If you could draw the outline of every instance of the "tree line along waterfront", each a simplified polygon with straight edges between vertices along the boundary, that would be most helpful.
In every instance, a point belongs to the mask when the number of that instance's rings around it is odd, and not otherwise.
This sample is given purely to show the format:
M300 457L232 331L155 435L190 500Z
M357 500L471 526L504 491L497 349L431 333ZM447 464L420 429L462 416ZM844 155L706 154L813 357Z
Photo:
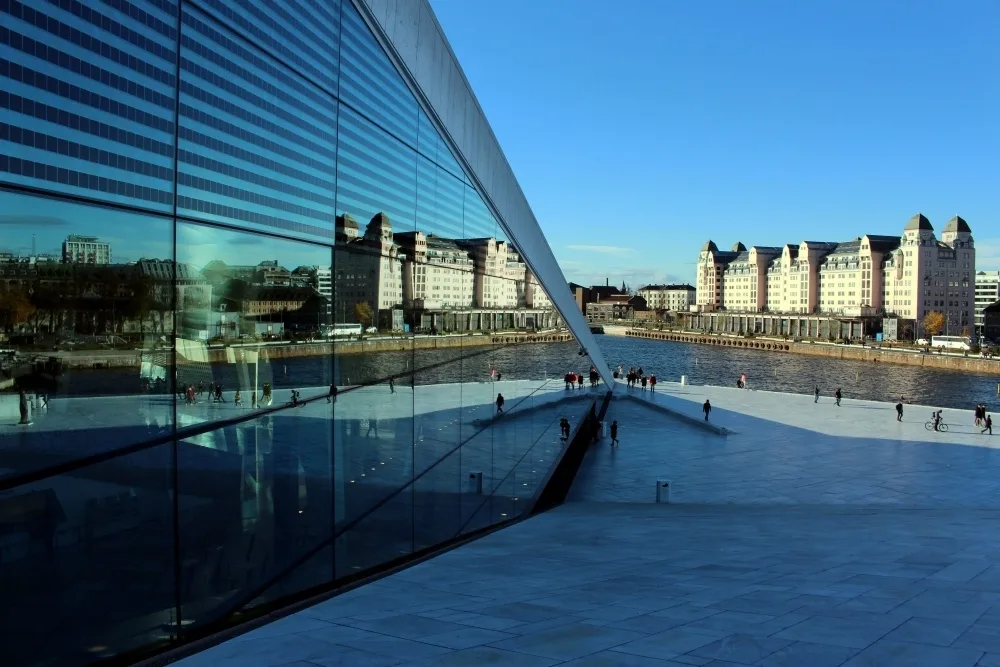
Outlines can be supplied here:
M818 385L823 396L832 396L839 386L846 398L896 402L902 394L907 403L912 403L971 410L977 403L984 402L992 409L1000 404L997 389L1000 373L964 373L925 367L793 354L777 354L772 351L752 348L715 346L599 334L598 343L610 366L642 366L646 373L655 373L661 381L678 382L683 375L693 385L736 386L736 380L745 372L750 389L804 394L811 395Z

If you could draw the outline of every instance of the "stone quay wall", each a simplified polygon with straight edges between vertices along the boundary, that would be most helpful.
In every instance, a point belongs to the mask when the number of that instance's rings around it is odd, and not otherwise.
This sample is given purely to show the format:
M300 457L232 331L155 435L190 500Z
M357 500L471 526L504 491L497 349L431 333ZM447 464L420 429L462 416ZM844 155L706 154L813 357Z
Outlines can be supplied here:
M1000 374L1000 359L927 352L905 349L810 342L798 342L760 337L749 338L698 333L649 331L638 329L625 330L625 336L648 339L758 350L770 352L800 354L877 363L887 363L983 374Z
M289 344L269 344L265 345L241 344L228 347L207 347L207 358L210 363L228 363L231 349L237 358L242 351L266 350L268 360L351 354L366 354L382 352L456 348L478 346L570 342L575 340L571 333L565 332L539 333L535 334L498 332L494 334L429 336L424 337L374 338L328 342L313 342ZM64 368L139 368L143 355L154 354L150 351L132 350L105 350L101 351L79 351L53 352L43 356L58 359ZM179 364L189 363L180 352L176 357ZM169 356L169 350L158 351L165 357Z

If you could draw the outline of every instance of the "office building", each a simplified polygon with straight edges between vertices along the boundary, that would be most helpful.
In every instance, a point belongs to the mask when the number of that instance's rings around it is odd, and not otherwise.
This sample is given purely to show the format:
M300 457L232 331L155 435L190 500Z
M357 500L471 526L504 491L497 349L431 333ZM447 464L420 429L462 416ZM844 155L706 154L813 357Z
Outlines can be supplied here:
M977 271L975 275L975 326L978 333L984 325L983 311L988 306L993 304L1000 299L1000 271Z
M299 0L273 3L237 0L4 2L0 52L4 116L0 129L0 203L6 235L27 239L62 262L1 258L4 366L0 384L1 434L18 445L0 450L0 583L4 665L80 665L113 658L124 663L169 649L380 572L529 512L568 445L559 438L561 417L590 434L606 392L582 392L556 406L567 370L608 369L544 236L426 0ZM39 408L31 426L18 427L20 388ZM506 394L508 419L492 421L498 394Z
M97 237L77 235L67 236L62 245L62 258L64 263L73 264L82 264L105 265L111 263L111 244L102 241Z
M945 332L955 334L972 329L974 318L974 295L975 249L970 226L958 215L946 223L938 240L930 221L920 213L909 220L900 236L864 235L846 242L807 242L779 247L745 246L740 242L724 253L711 240L702 247L698 261L697 309L704 311L797 313L860 317L889 315L913 322L917 326L928 313L935 311L945 314Z
M693 286L686 284L670 284L666 285L648 285L637 289L636 294L644 298L648 309L652 310L685 311L696 302L696 290Z

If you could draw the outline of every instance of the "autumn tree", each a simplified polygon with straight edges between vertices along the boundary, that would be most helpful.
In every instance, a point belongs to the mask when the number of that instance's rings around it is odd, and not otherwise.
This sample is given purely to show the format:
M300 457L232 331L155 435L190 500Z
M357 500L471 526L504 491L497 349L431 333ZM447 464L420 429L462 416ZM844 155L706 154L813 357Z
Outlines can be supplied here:
M9 287L0 281L0 327L11 333L15 328L28 320L36 309L25 290L20 287Z
M354 313L357 320L365 327L370 326L373 318L373 311L370 305L366 302L360 302L354 305Z
M926 331L928 335L933 336L940 334L945 326L945 315L938 311L931 311L924 317L922 322L924 330Z

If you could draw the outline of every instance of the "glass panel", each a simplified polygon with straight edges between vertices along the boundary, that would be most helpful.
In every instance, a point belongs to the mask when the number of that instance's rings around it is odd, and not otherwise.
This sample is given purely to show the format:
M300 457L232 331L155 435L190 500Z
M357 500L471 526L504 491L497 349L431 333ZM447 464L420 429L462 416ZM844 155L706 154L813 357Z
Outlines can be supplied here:
M331 93L337 92L339 67L340 16L341 0L272 0L264 4L250 0L201 0L200 4L206 6L216 18L227 24L244 38L254 42L280 57L282 61Z
M185 222L177 229L177 253L191 283L178 286L178 425L183 426L238 417L245 411L326 394L333 379L331 329L330 247L286 240Z
M351 576L410 554L413 550L413 487L411 486L384 499L380 505L368 513L358 522L338 536L335 546L336 573L338 578Z
M336 103L332 98L245 43L236 41L200 12L185 6L183 18L180 117L178 156L178 213L208 221L233 222L249 228L280 231L306 237L331 238L334 209L334 181L336 145ZM268 9L246 9L247 13L268 13ZM281 30L281 24L276 21L268 30ZM280 5L270 11L282 13Z
M417 101L350 1L344 2L343 8L341 47L341 73L339 93L342 101L362 116L372 120L387 132L411 147L417 147Z
M418 478L414 484L415 539L417 550L456 536L460 532L461 510L461 455L460 446L463 432L469 429L461 422L462 383L458 382L435 381L445 375L460 374L462 361L458 360L418 374L414 390L414 471ZM435 351L418 350L414 352L417 360L425 361L422 357Z
M333 575L329 549L334 501L332 446L332 404L322 395L279 410L178 441L182 619L196 625L215 620L225 612L330 581Z
M171 221L162 218L0 190L0 338L0 410L3 415L0 428L4 445L0 447L0 476L7 476L169 435L173 426L172 385L173 283L175 276Z
M4 94L0 100L0 181L167 212L173 207L174 122L176 87L176 6L138 0L133 4L147 14L144 22L134 21L104 5L82 11L78 3L17 3L4 7L4 29L0 49Z
M177 629L172 486L173 445L162 445L0 494L0 526L2 545L0 624L3 635L4 665L83 665L172 639Z

